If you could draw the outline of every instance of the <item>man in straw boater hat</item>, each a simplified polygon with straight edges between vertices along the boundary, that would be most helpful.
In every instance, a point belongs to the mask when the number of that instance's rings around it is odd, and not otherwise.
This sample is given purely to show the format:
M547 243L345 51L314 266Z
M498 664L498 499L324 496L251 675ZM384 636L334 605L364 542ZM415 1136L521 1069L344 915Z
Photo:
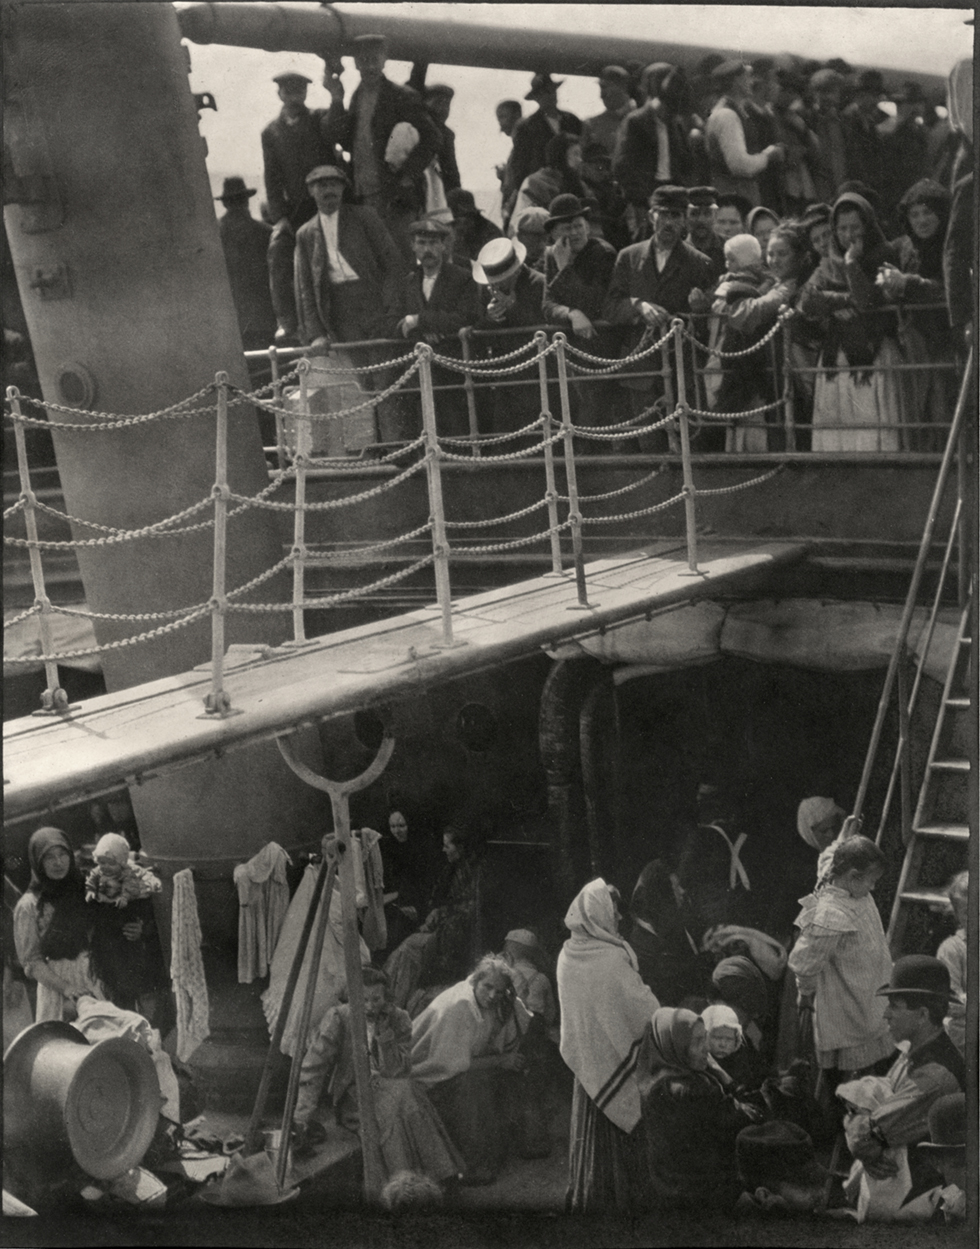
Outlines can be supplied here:
M520 240L501 237L490 241L481 250L473 269L474 279L483 290L483 312L477 328L492 330L513 329L520 332L512 336L504 335L485 340L487 355L505 354L527 340L527 330L542 323L542 302L545 286L544 275L525 265L526 249ZM513 380L529 379L525 385L497 386L493 387L493 433L513 432L534 421L539 416L540 406L538 383L536 374L526 373Z
M408 226L425 208L425 170L441 145L437 125L414 91L394 84L383 74L387 57L387 40L383 34L365 34L352 39L351 49L361 80L345 109L342 84L332 87L333 99L326 125L327 138L350 154L354 201L374 209L385 223L406 261L412 260ZM396 144L389 155L389 143L396 128L410 126L418 137L414 144Z
M929 1139L929 1112L940 1097L965 1091L965 1060L945 1032L943 1022L950 1004L950 979L947 967L937 959L926 955L907 955L894 962L890 982L878 992L889 999L884 1017L895 1044L908 1043L885 1076L892 1090L869 1115L865 1139L851 1145L851 1153L862 1163L869 1176L881 1180L894 1172L894 1164L884 1157L886 1149L918 1145ZM911 1185L903 1204L941 1184L941 1178L929 1161L927 1151L909 1148L908 1157Z
M479 293L468 264L465 269L450 262L453 230L438 211L421 217L409 226L416 264L394 284L385 336L437 344L439 353L457 356L461 354L459 330L475 323L481 312ZM437 417L437 427L440 434L458 437L469 432L467 408L461 375L435 364L432 371ZM410 427L400 430L399 437L416 438L421 429L419 407L414 403ZM390 433L383 441L392 441L396 438Z
M284 71L274 77L282 107L280 114L263 129L261 136L267 206L274 227L269 246L268 260L271 295L278 323L277 343L284 344L296 341L297 321L293 288L293 253L296 232L316 211L305 179L310 169L332 161L332 149L325 135L326 109L308 109L306 99L311 78L293 71Z
M653 228L653 237L623 249L617 257L603 311L604 317L613 324L628 327L622 354L627 355L637 348L644 339L659 339L669 330L671 318L689 311L689 296L693 289L711 286L711 262L683 239L688 201L687 189L675 186L660 186L650 195L649 217ZM627 381L635 416L644 411L664 392L661 377L638 376ZM650 451L668 450L667 434L660 430L644 436ZM637 367L642 374L660 369L660 358L642 360Z
M219 220L219 232L243 343L245 350L265 349L272 343L277 327L276 318L271 299L267 258L272 227L251 217L248 200L257 193L255 188L247 188L244 179L238 176L225 177L221 196L216 197L227 210Z

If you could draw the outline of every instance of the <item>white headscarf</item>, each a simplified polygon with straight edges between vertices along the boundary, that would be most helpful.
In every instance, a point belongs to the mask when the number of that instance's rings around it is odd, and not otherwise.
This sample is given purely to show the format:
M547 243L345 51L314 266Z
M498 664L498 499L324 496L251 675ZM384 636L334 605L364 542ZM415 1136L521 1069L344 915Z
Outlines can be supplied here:
M709 1036L714 1029L724 1027L734 1029L737 1036L737 1043L739 1047L743 1044L744 1039L741 1025L735 1012L731 1007L722 1003L710 1005L701 1013L701 1018L705 1026L706 1031Z

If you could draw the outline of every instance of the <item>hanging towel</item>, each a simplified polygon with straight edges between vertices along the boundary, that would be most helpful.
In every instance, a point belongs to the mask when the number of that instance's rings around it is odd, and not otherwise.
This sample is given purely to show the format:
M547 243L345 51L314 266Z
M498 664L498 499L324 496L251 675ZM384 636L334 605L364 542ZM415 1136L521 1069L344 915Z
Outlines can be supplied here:
M250 860L234 869L233 878L237 888L239 901L238 960L238 979L240 983L249 983L266 975L289 905L289 893L285 869L292 860L278 843L270 842Z
M171 934L171 973L177 1008L177 1059L187 1061L199 1045L210 1035L208 995L201 952L202 939L193 878L191 869L184 869L174 874Z
M261 996L271 1038L278 1017L286 984L310 906L318 869L311 864L307 869L289 907L270 967L269 986ZM316 972L316 985L309 1035L313 1036L327 1010L339 1002L341 989L346 985L343 937L343 911L339 881L332 893L328 914L328 920L320 962ZM280 1046L282 1052L290 1056L294 1053L303 1001L312 963L312 950L307 947ZM370 951L361 939L360 952L362 967L370 964ZM314 941L317 924L315 920L310 939L310 947ZM329 854L329 843L325 839L324 850Z

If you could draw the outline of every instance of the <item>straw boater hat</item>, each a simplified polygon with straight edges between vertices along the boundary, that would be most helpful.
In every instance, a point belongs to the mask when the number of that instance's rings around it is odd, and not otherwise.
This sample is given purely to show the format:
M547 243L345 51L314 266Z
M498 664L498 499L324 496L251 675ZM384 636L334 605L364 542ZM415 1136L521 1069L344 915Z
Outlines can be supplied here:
M473 267L473 275L476 282L481 285L489 285L506 280L520 270L526 257L526 247L517 239L499 238L490 241L482 248Z

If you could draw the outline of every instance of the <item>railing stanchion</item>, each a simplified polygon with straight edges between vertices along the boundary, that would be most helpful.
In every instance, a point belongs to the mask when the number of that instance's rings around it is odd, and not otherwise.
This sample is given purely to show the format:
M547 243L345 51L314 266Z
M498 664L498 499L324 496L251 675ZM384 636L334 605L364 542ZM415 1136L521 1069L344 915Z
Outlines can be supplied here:
M292 553L293 563L293 623L294 641L299 642L305 641L305 622L303 605L305 597L305 566L307 555L305 540L305 514L307 470L312 443L311 423L309 416L308 379L311 362L305 358L298 365L300 389L300 411L295 420L295 495L294 528Z
M792 452L796 450L795 409L793 369L792 338L789 326L789 317L782 324L783 366L784 377L783 386L784 419L786 451Z
M282 408L282 384L280 378L278 363L278 348L273 344L268 350L273 388L273 405L278 409ZM276 446L278 469L283 472L286 466L286 453L284 433L284 419L281 411L277 410L275 414Z
M957 529L957 587L958 605L961 612L965 609L969 592L971 561L970 543L971 537L968 518L976 515L974 507L967 505L971 495L975 495L976 483L970 481L968 476L969 456L968 428L965 421L961 426L957 446L957 497L961 504Z
M415 350L420 359L420 389L426 452L426 464L437 599L442 614L443 644L448 647L454 645L453 633L451 591L449 568L449 546L446 529L440 465L441 451L439 447L431 370L432 349L427 343L419 343Z
M574 564L579 606L589 607L585 574L582 535L582 518L579 505L568 382L565 353L566 337L561 331L554 335L558 368L559 388L561 407L565 470L569 499L569 518L573 549Z
M51 605L46 590L41 552L37 545L38 537L35 503L36 499L31 482L24 426L21 419L20 392L16 386L9 386L6 391L14 417L14 430L22 499L24 506L26 537L32 545L28 548L42 650L42 655L54 654L50 621ZM57 662L44 661L46 687L41 697L41 708L36 715L61 713L70 710L66 691L61 687Z
M906 646L902 645L897 671L897 686L899 729L901 819L902 845L908 846L912 833L912 805L911 788L909 714L906 670L908 651Z
M215 511L213 558L213 588L210 604L212 631L212 688L205 700L205 710L208 715L224 716L230 712L230 699L223 687L223 664L225 644L227 521L229 490L227 474L228 428L228 374L220 370L215 376L217 391L216 445L215 450L215 482L212 489Z
M554 460L554 445L551 440L553 419L550 410L547 370L547 334L543 331L537 331L533 337L536 345L540 404L543 429L542 434L545 460L546 492L553 574L558 575L562 574L562 560L557 501L557 491Z
M480 458L481 451L477 440L479 436L479 428L475 394L475 387L472 373L468 370L463 373L463 384L466 398L470 436L474 440L472 448L472 454L474 458ZM471 327L462 327L459 332L462 358L464 363L468 363L471 359L470 341Z
M671 354L674 344L668 340L661 348L662 368L665 402L665 412L673 412L675 408L675 393ZM678 452L677 437L677 431L671 426L666 428L669 453L675 454Z
M691 459L685 367L683 356L683 323L680 318L675 318L672 324L676 357L678 396L676 411L679 420L683 479L683 489L685 496L685 523L689 571L698 573L698 560L696 526L696 488L694 483Z

